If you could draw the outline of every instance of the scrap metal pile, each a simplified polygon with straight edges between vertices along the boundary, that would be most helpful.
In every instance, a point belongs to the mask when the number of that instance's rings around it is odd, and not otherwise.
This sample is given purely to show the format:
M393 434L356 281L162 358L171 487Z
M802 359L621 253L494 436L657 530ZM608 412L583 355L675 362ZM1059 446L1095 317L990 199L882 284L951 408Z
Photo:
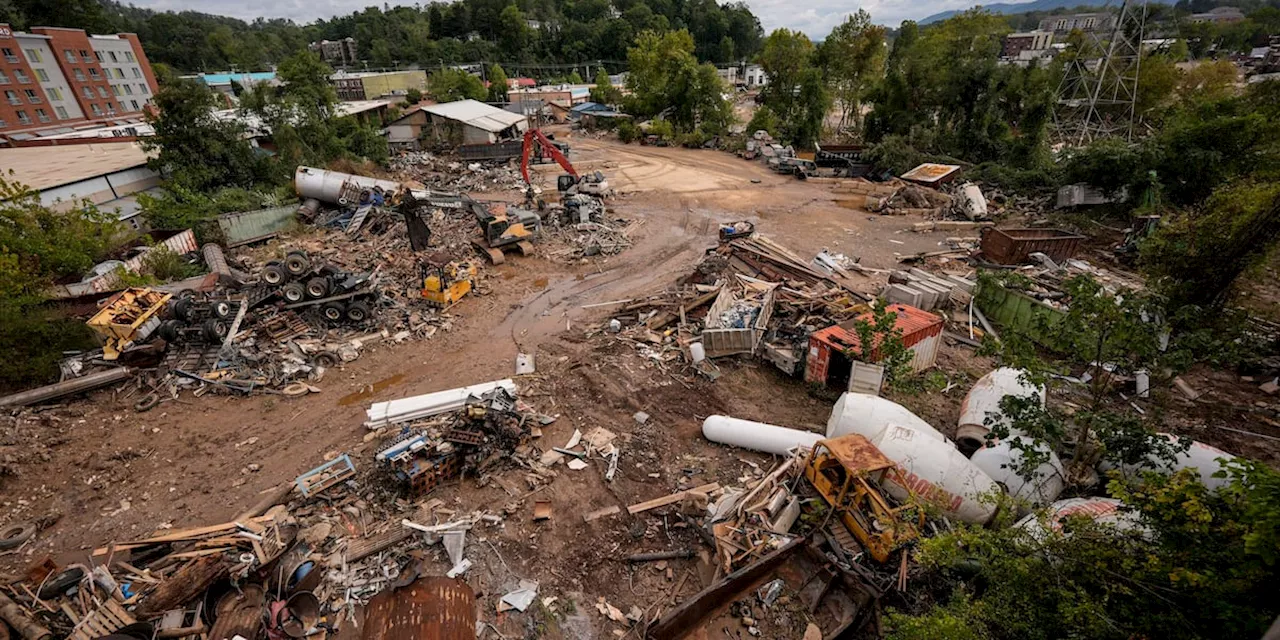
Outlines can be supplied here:
M392 157L389 163L391 170L410 180L443 189L461 192L481 192L519 190L523 187L517 161L497 162L468 162L450 159L427 152L408 152Z

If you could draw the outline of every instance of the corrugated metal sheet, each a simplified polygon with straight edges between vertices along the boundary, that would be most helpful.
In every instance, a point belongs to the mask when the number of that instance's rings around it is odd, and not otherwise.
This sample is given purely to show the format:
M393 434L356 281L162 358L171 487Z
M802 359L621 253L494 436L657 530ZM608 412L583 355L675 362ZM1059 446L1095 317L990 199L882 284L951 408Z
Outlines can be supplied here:
M471 126L493 133L497 133L510 127L526 121L523 115L516 114L473 100L462 100L453 102L422 107L424 111L437 116L466 123Z
M932 313L903 304L888 305L887 309L895 313L895 327L901 331L904 346L913 352L912 370L918 372L933 366L936 360L944 324L942 318ZM860 341L854 327L857 320L871 321L871 313L865 313L851 321L814 332L810 337L810 348L806 365L805 378L807 382L827 384L832 358L848 351L857 352L860 348ZM873 359L879 359L879 353L872 351Z
M379 593L370 601L364 623L362 640L474 640L476 636L475 594L471 587L461 580L440 576L420 577L408 586L387 589Z
M297 210L297 202L289 205L254 211L226 214L218 217L218 222L229 248L268 238L273 236L288 226Z

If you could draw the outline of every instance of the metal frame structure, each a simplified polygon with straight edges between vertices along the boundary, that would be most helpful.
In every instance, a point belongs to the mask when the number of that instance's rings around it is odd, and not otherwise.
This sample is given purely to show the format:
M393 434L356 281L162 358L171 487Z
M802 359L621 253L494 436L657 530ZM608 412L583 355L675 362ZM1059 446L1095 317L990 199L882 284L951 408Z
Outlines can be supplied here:
M1129 141L1134 137L1136 124L1136 105L1148 0L1121 0L1115 25L1106 37L1100 32L1086 32L1085 52L1102 52L1101 58L1090 59L1083 55L1069 63L1058 89L1058 106L1054 114L1056 139L1069 145L1083 145L1105 137L1122 136Z

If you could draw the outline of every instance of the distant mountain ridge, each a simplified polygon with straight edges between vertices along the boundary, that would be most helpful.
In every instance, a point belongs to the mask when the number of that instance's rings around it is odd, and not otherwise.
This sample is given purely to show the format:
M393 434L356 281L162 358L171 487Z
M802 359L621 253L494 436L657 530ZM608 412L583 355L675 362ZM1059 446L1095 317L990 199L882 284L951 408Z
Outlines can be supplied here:
M1033 0L1032 2L1018 3L998 3L975 5L993 13L1005 15L1024 13L1035 11L1050 11L1055 9L1072 8L1083 6L1100 6L1106 4L1105 0L1098 0L1092 3L1087 0ZM966 10L950 10L931 15L918 21L922 25L947 19L961 13ZM1164 1L1160 4L1169 4Z

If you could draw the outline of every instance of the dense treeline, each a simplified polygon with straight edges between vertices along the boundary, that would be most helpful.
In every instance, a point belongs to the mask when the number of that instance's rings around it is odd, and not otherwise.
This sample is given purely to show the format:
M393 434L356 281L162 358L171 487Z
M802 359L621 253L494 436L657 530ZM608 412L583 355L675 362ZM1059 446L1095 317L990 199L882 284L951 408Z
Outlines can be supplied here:
M304 25L281 19L259 19L252 22L194 12L156 12L105 0L62 0L54 3L37 0L0 0L0 22L9 22L19 29L35 25L73 27L99 32L138 32L152 62L161 62L181 71L264 70L316 40L355 37L360 60L372 67L413 64L427 66L482 60L529 64L569 63L596 60L624 61L639 32L649 30L660 32L687 29L693 38L697 59L721 63L750 58L760 50L763 34L759 21L743 1L721 5L714 0L463 0L410 7L370 7L354 13Z

